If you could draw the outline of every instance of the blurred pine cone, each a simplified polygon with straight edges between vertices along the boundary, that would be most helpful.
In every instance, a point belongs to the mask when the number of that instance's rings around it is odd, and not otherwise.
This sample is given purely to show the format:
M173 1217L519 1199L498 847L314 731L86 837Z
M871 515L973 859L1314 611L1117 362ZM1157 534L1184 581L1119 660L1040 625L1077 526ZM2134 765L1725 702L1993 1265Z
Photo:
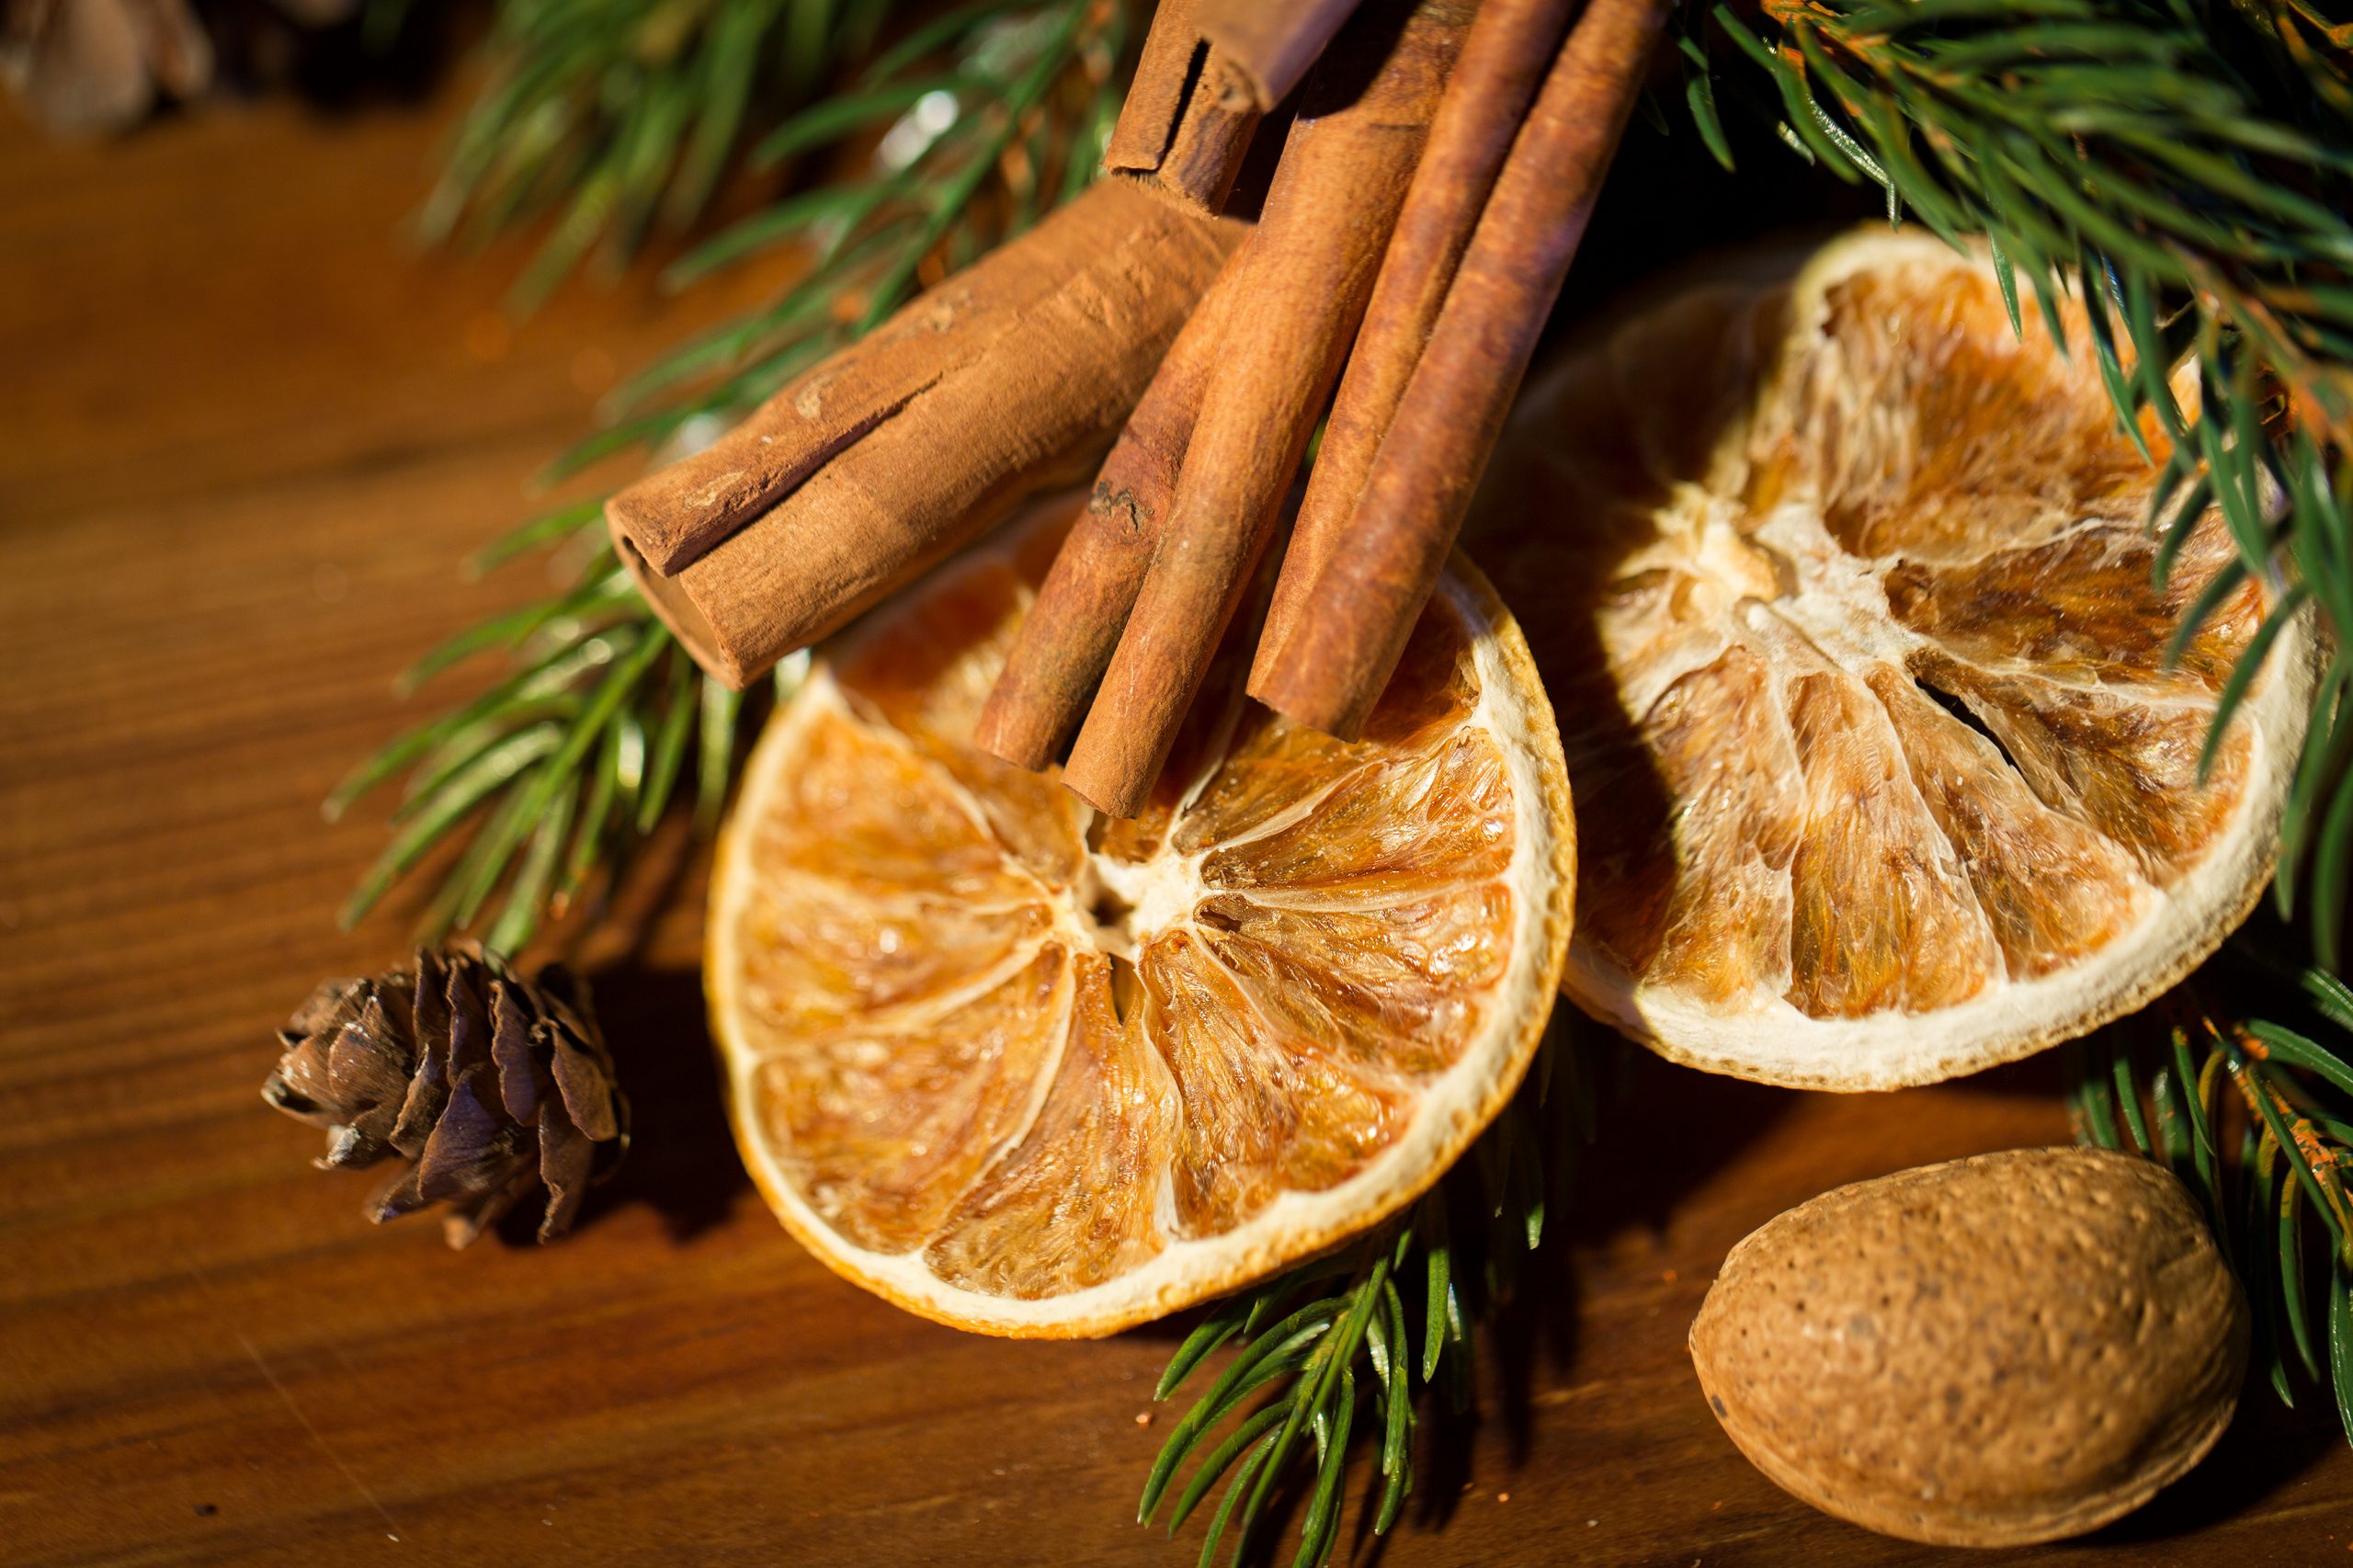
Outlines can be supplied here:
M581 983L560 966L549 965L529 983L469 945L428 950L377 977L323 983L278 1035L285 1052L262 1089L269 1105L331 1132L321 1168L362 1167L394 1154L407 1164L376 1192L364 1211L378 1223L438 1201L454 1205L443 1222L449 1245L463 1248L541 1182L548 1191L538 1237L543 1244L568 1231L598 1164L597 1144L610 1144L608 1170L626 1145L626 1104L615 1087L611 1064Z
M240 62L275 75L286 70L302 38L348 19L359 9L360 0L274 0L270 6L190 4L190 0L0 0L0 79L44 130L62 138L97 136L123 131L146 119L162 98L188 102L212 90L224 64L233 77Z

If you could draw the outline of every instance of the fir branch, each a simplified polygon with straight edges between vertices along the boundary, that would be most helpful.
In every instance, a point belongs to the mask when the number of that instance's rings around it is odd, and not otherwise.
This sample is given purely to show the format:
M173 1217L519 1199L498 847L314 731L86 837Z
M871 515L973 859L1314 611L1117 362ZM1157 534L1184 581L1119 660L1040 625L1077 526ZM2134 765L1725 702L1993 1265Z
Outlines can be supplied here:
M1131 29L1124 12L1094 0L993 0L952 12L907 40L951 51L952 66L943 72L901 45L874 63L849 95L824 102L781 126L769 142L800 148L880 130L880 141L865 174L779 202L729 227L679 260L666 276L681 289L757 253L799 246L811 259L810 269L770 305L705 334L629 379L609 398L610 425L558 459L550 474L557 479L623 449L654 449L696 420L707 427L733 421L811 364L876 325L917 291L1032 224L1091 180L1120 98L1113 62L1126 53Z
M1574 1028L1564 1010L1556 1019L1519 1093L1464 1159L1407 1216L1216 1307L1187 1337L1164 1370L1154 1397L1170 1399L1222 1348L1234 1352L1170 1433L1145 1482L1138 1520L1150 1524L1175 1491L1165 1526L1172 1538L1221 1483L1225 1490L1206 1528L1199 1561L1206 1568L1228 1539L1237 1565L1256 1539L1271 1499L1288 1483L1306 1486L1295 1568L1315 1568L1329 1561L1339 1540L1342 1483L1354 1435L1378 1446L1370 1530L1385 1535L1413 1488L1415 1403L1442 1378L1456 1411L1469 1404L1475 1324L1517 1290L1522 1256L1540 1244L1548 1214L1563 1211L1580 1145L1590 1138L1591 1100L1576 1064Z
M426 240L479 244L511 227L551 218L550 231L513 291L518 308L536 306L595 249L614 270L633 254L653 225L681 233L699 217L737 156L755 115L803 102L845 62L869 50L889 0L858 0L843 5L772 0L608 0L586 6L564 0L503 0L484 49L487 79L451 143L444 171L417 221Z
M2353 1442L2353 991L2324 968L2284 965L2259 944L2242 937L2197 984L2183 986L2154 1007L2069 1047L2070 1117L2079 1142L2156 1159L2181 1178L2204 1209L2218 1244L2245 1289L2254 1320L2254 1360L2283 1403L2292 1406L2298 1382L2330 1390L2348 1440ZM2216 1000L2262 987L2265 1016L2217 1008Z
M878 151L859 174L774 204L716 236L675 269L681 286L757 250L802 246L812 264L773 304L682 349L620 390L607 427L557 460L555 478L632 447L653 457L716 433L824 354L857 338L926 285L1032 222L1087 183L1118 105L1119 66L1133 32L1125 10L1099 0L981 0L922 24L866 67L858 87L777 127L767 145L790 151L879 130ZM328 799L329 818L398 777L407 781L392 838L342 913L355 923L444 844L464 845L429 902L421 934L431 940L491 915L487 945L511 954L593 886L610 882L691 780L697 830L715 826L744 736L768 710L766 696L748 702L699 672L617 566L597 499L554 507L486 547L471 564L477 572L538 553L570 565L549 596L467 629L423 656L401 680L405 692L477 656L503 654L507 672L483 695L415 725L356 769ZM501 18L510 59L495 116L479 106L467 131L516 159L526 110L616 50L688 74L704 31L742 30L755 10L808 59L828 62L871 32L884 5L790 7L737 0L641 0L559 22L552 6L511 0ZM450 177L472 202L492 188L462 136ZM774 691L789 695L806 667L805 656L779 666ZM586 195L548 163L535 175Z
M2161 582L2189 524L2217 506L2239 549L2237 566L2191 606L2174 652L2248 574L2275 585L2284 617L2308 602L2336 633L2285 824L2278 892L2283 913L2307 902L2322 963L2341 968L2353 864L2353 472L2343 462L2353 422L2353 109L2347 36L2302 0L2255 0L2225 8L2157 0L1767 0L1769 42L1725 5L1691 18L1682 53L1698 69L1688 99L1706 143L1730 166L1708 43L1720 38L1763 69L1782 139L1842 178L1882 185L1893 220L1906 209L1949 241L1986 240L2017 328L2021 278L2056 335L2057 299L2071 290L2086 308L2097 367L2127 432L2162 464L2150 524L2165 537L2157 560ZM2225 726L2278 632L2274 619L2222 694L2214 728ZM2171 378L2184 364L2196 367L2197 407L2177 406Z

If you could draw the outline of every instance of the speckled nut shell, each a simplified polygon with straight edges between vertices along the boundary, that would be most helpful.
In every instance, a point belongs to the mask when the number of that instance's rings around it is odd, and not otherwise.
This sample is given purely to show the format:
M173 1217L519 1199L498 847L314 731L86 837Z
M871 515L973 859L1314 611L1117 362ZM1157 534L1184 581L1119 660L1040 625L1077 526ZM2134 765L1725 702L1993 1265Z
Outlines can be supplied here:
M1732 1441L1771 1480L1814 1507L1886 1535L1941 1545L2006 1546L2075 1537L2130 1513L2199 1461L2230 1422L2248 1352L2245 1302L2186 1189L2157 1165L2097 1149L2002 1152L1907 1171L1828 1192L1770 1221L1732 1249L1694 1324L1688 1343L1703 1392Z

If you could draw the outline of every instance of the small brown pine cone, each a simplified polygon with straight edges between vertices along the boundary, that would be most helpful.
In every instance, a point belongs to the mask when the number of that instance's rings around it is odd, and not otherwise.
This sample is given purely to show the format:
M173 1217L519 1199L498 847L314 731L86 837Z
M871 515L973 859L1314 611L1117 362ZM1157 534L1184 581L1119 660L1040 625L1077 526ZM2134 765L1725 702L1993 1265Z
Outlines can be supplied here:
M15 94L31 118L55 137L73 138L120 132L146 119L162 94L186 99L201 95L212 81L214 62L210 40L188 0L0 0L0 81Z
M544 1243L567 1232L591 1182L608 1173L626 1145L626 1109L583 984L561 966L549 965L529 983L470 945L428 950L377 977L323 983L279 1033L284 1054L263 1087L263 1098L279 1110L330 1131L320 1168L358 1168L397 1155L405 1165L372 1196L364 1212L378 1223L436 1202L449 1202L444 1233L452 1248L469 1244L540 1182L548 1190L538 1238Z

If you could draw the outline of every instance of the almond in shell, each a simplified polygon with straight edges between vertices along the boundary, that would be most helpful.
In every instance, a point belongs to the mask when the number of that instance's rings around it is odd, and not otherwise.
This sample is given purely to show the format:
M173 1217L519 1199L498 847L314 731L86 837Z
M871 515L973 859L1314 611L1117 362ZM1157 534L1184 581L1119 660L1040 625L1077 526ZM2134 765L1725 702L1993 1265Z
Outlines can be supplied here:
M1835 1190L1773 1219L1731 1251L1693 1325L1688 1343L1703 1391L1730 1438L1773 1482L1820 1509L1881 1533L1923 1542L1997 1547L2080 1535L2132 1511L2199 1461L2230 1422L2247 1357L2248 1314L2243 1297L2188 1193L2170 1173L2145 1160L2097 1150L2045 1148L1989 1154L1906 1171Z

